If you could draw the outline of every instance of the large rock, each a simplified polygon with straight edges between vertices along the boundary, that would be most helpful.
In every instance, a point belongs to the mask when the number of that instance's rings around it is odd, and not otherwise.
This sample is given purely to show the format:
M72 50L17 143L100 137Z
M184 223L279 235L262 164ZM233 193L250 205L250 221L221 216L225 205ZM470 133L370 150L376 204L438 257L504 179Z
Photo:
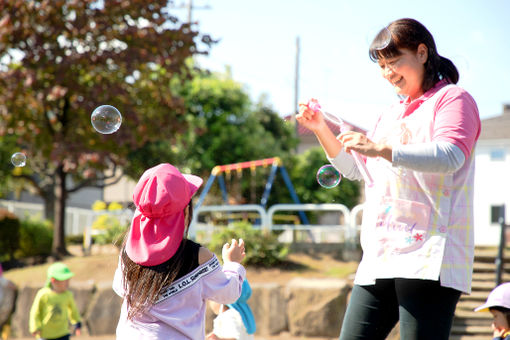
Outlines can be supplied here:
M347 296L351 289L350 281L338 279L312 279L296 278L289 282L286 287L288 324L292 336L339 337L342 321L345 313Z
M39 284L34 285L30 284L19 288L16 304L15 311L12 317L11 322L13 336L20 337L30 337L31 335L28 328L29 318L29 313L33 302L38 290L43 287Z
M278 334L283 331L287 330L287 312L286 303L282 287L276 283L251 283L252 295L248 302L253 312L257 327L256 333L254 334L265 336Z
M16 296L17 290L15 285L10 281L0 276L0 329L8 320L15 306Z
M70 290L73 294L76 304L78 310L82 319L82 322L89 305L89 304L96 289L95 284L93 280L83 281L75 281L71 280L70 285Z
M96 291L90 303L85 317L88 329L90 335L108 335L115 334L120 314L122 299L112 290L112 282L101 282L96 287Z

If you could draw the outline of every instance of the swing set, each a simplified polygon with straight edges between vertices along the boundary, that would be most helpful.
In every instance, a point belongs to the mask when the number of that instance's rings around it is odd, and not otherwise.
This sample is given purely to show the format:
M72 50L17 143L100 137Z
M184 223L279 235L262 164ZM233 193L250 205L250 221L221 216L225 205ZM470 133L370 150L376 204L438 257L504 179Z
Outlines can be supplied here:
M224 173L228 178L232 172L237 172L238 176L241 176L244 169L250 169L253 180L255 177L255 171L257 167L265 167L272 166L259 204L265 209L277 172L279 171L294 203L300 204L300 202L289 176L279 157L263 159L216 166L212 169L211 174L205 186L200 195L197 203L195 209L199 209L202 205L207 195L215 181L217 179L221 191L223 203L229 205ZM298 211L302 224L309 224L308 218L303 211Z

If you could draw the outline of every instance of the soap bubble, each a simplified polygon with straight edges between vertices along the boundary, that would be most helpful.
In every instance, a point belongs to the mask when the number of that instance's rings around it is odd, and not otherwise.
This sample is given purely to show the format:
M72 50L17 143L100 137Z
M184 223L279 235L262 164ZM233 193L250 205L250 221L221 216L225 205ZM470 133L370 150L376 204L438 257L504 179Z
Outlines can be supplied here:
M115 132L119 129L122 122L122 117L120 112L114 107L110 105L103 105L96 108L92 113L91 118L91 122L93 126L96 131L102 134L111 134Z
M380 51L384 49L390 44L392 40L392 36L391 33L387 27L381 28L383 29L378 30L376 34L369 32L369 36L367 38L369 42L370 48L374 50Z
M317 172L317 182L323 187L328 189L336 187L340 182L341 180L341 175L336 168L335 168L331 165L323 165Z
M11 163L16 167L24 167L26 164L26 155L20 152L15 152L11 157Z

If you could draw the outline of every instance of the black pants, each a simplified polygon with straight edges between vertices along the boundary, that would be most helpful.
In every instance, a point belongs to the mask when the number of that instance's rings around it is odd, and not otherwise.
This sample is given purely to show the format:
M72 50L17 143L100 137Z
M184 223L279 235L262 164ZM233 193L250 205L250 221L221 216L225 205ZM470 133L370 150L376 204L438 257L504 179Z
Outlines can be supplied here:
M449 288L441 287L438 281L413 279L396 279L377 279L375 285L363 286L355 285L348 304L339 339L344 340L384 340L399 320L400 322L400 340L448 340L456 306L462 292Z
M69 334L58 338L52 339L44 339L47 340L70 340L70 336Z

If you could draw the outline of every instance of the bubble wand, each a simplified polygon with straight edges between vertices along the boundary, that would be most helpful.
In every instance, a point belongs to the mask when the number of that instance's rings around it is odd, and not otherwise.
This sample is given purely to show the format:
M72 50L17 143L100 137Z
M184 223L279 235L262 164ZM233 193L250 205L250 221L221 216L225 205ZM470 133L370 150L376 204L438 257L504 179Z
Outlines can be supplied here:
M317 100L313 99L310 99L306 106L315 112L321 112L326 119L336 125L340 127L340 132L348 131L348 127L342 119L336 116L321 110L321 107ZM358 168L368 187L372 187L374 183L372 177L369 172L367 167L361 156L357 151L351 150L350 152L353 157L356 164Z

